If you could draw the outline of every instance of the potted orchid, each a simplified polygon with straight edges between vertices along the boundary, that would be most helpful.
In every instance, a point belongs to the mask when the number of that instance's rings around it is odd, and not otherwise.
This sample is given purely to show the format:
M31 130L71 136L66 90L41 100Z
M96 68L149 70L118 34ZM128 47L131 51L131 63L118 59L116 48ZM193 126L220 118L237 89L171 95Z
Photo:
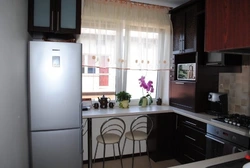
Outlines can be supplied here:
M151 93L155 92L154 91L153 83L150 79L147 83L145 80L145 76L142 76L139 80L140 87L142 87L142 89L146 90L146 95L141 97L139 101L139 106L146 107L144 106L151 105L153 102L153 98L152 100Z

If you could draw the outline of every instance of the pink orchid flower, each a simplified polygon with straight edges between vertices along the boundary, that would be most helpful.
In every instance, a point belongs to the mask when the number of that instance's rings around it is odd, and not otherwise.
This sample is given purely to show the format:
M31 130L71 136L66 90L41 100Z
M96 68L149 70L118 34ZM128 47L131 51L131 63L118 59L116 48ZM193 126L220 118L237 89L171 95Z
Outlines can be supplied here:
M139 83L141 88L142 87L148 92L146 93L150 92L153 93L154 92L153 83L150 79L146 84L145 80L145 76L141 76L141 78L139 78L140 83Z

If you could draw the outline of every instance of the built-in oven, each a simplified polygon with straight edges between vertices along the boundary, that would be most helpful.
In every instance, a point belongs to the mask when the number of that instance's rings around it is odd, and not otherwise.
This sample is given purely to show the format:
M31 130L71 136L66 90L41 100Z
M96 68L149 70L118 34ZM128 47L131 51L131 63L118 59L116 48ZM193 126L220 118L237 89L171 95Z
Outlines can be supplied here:
M225 155L239 152L248 150L249 148L250 138L245 136L240 135L226 130L216 127L212 125L208 124L207 126L206 143L206 159L212 158Z

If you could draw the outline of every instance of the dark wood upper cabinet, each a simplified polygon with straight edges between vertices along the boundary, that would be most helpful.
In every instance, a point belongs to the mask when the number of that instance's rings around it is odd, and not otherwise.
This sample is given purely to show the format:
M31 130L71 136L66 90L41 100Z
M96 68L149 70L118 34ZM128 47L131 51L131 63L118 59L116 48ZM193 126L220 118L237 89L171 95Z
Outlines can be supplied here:
M171 59L170 82L170 105L176 107L187 110L195 112L205 112L207 108L207 96L209 92L218 92L218 68L206 66L207 55L204 51L205 13L205 0L192 0L176 8L171 10L171 17L173 25L173 55ZM195 80L178 80L177 75L178 64L185 64L188 63L194 63L196 67L195 72L194 71L196 77Z
M243 53L245 52L250 53L250 21L249 23L250 17L250 9L249 11L250 1L248 0L206 0L205 29L205 51L209 52L216 51L228 51Z
M170 11L171 15L171 19L173 26L173 54L180 54L185 53L196 52L197 50L197 39L200 34L198 30L199 19L199 15L205 14L204 13L204 5L205 5L204 1L197 1L193 0L195 1L190 1L190 2L180 6ZM204 34L201 35L204 36Z
M81 20L81 0L29 0L29 6L28 27L28 31L32 33L34 32L45 33L71 34L80 34Z

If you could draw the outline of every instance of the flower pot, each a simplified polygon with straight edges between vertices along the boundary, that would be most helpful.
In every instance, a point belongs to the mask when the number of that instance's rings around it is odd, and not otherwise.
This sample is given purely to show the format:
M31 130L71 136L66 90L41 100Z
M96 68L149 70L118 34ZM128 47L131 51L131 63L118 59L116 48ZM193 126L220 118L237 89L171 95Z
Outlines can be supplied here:
M120 108L129 108L129 100L124 100L120 102L119 105Z
M142 101L141 107L146 107L148 104L148 100L145 96L144 98L143 96Z

